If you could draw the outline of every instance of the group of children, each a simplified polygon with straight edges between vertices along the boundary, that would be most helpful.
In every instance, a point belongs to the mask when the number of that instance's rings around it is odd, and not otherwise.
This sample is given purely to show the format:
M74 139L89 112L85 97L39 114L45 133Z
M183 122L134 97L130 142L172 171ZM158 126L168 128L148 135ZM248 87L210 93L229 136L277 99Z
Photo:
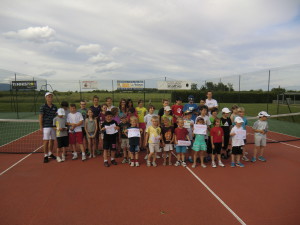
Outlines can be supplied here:
M222 160L231 157L231 167L245 167L241 160L249 161L245 150L247 121L244 108L234 105L231 109L223 108L221 117L219 119L217 104L211 97L205 100L201 100L200 105L194 104L194 96L189 96L187 104L182 105L182 98L177 98L175 104L170 108L168 100L163 100L163 106L155 115L155 107L151 105L146 109L142 100L138 100L138 106L134 108L131 100L121 99L118 107L112 106L112 98L106 98L106 104L99 105L99 98L94 96L92 106L87 110L85 101L80 101L80 109L77 110L75 104L68 105L64 103L57 111L57 117L52 121L57 137L57 162L65 161L66 148L69 144L73 154L73 160L78 158L76 143L81 150L82 160L86 160L86 153L85 148L87 148L90 159L96 157L96 151L99 144L103 149L104 166L117 165L115 158L117 150L121 149L123 156L122 164L128 163L132 166L139 167L139 151L144 150L148 151L145 158L147 166L157 167L157 158L163 157L163 166L172 165L172 151L175 146L176 159L175 166L186 166L187 161L191 162L194 169L199 161L203 169L210 160L213 168L218 166L224 167ZM266 145L266 133L268 129L267 119L269 115L263 111L259 113L259 120L253 124L255 143L255 148L251 162L267 160L263 157L263 152ZM233 148L229 149L230 140ZM110 156L110 164L108 161Z

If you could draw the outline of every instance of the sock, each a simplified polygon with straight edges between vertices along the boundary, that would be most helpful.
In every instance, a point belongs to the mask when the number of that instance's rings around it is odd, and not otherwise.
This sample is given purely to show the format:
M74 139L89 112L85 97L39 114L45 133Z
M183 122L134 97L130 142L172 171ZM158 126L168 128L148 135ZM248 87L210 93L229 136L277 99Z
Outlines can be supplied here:
M111 161L113 161L115 159L111 157Z
M108 162L108 160L104 160L104 162Z
M85 152L82 152L83 157L85 154Z
M52 155L52 152L50 150L48 153L48 156Z

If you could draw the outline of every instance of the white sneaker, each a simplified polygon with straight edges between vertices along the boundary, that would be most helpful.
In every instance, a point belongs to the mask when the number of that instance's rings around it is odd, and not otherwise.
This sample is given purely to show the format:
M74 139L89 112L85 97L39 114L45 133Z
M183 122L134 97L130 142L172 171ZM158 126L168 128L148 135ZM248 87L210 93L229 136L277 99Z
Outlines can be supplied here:
M148 154L145 154L147 155L143 158L146 160L148 159Z
M206 168L207 166L205 164L201 164L202 169L203 168Z
M61 158L58 156L56 158L57 162L62 162Z
M242 160L246 161L246 162L250 161L246 156L245 154L242 158Z
M196 168L196 164L194 164L193 163L192 168Z
M141 166L139 164L139 162L135 162L135 166L137 167Z
M64 162L65 160L65 156L66 155L62 154L61 161Z
M170 163L167 165L172 166L172 162L168 162Z
M133 167L135 166L135 163L133 162L131 162L130 166Z
M153 167L157 167L157 166L156 162L152 162Z
M156 158L158 159L162 158L158 155L156 155Z
M184 167L186 167L188 165L184 162L183 162L180 164Z
M92 155L90 153L89 158L92 158Z
M150 167L151 166L151 162L149 161L147 161L147 166Z
M180 164L179 160L178 162L177 160L175 164L173 165L178 166L180 165Z
M224 167L226 166L220 161L218 163L219 166Z
M212 167L215 168L217 167L215 162L212 162Z
M73 154L72 160L74 160L78 158L78 156L76 152L74 153Z
M82 155L82 161L85 161L86 159L86 155Z

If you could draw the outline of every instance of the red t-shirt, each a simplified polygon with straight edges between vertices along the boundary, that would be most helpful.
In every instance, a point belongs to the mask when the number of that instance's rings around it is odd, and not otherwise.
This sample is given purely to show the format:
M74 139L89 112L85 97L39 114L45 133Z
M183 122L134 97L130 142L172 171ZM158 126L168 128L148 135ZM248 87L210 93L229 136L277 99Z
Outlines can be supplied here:
M182 117L183 113L183 105L178 105L174 104L171 108L173 115L173 123L176 123L177 121L177 117L176 119L175 115L178 116Z
M188 136L188 130L185 128L178 128L180 127L176 128L174 133L175 133L177 141L180 140L184 140L185 142L186 138L187 134Z
M213 143L222 143L222 137L224 136L223 129L220 127L213 127L210 131L210 136L214 137L213 138Z

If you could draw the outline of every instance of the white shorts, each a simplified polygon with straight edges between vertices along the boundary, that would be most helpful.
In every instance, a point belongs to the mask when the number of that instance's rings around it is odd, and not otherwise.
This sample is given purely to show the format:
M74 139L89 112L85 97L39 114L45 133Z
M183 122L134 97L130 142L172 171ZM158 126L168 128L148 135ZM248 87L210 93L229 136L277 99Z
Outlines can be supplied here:
M122 149L126 148L129 149L129 139L123 138L121 140L121 147Z
M266 135L259 135L255 134L255 146L266 146Z
M157 152L159 152L159 143L149 143L149 149L150 153Z
M165 144L165 146L163 150L166 152L173 150L173 144Z
M46 127L48 128L43 128L43 140L55 140L56 138L56 131L52 128Z

